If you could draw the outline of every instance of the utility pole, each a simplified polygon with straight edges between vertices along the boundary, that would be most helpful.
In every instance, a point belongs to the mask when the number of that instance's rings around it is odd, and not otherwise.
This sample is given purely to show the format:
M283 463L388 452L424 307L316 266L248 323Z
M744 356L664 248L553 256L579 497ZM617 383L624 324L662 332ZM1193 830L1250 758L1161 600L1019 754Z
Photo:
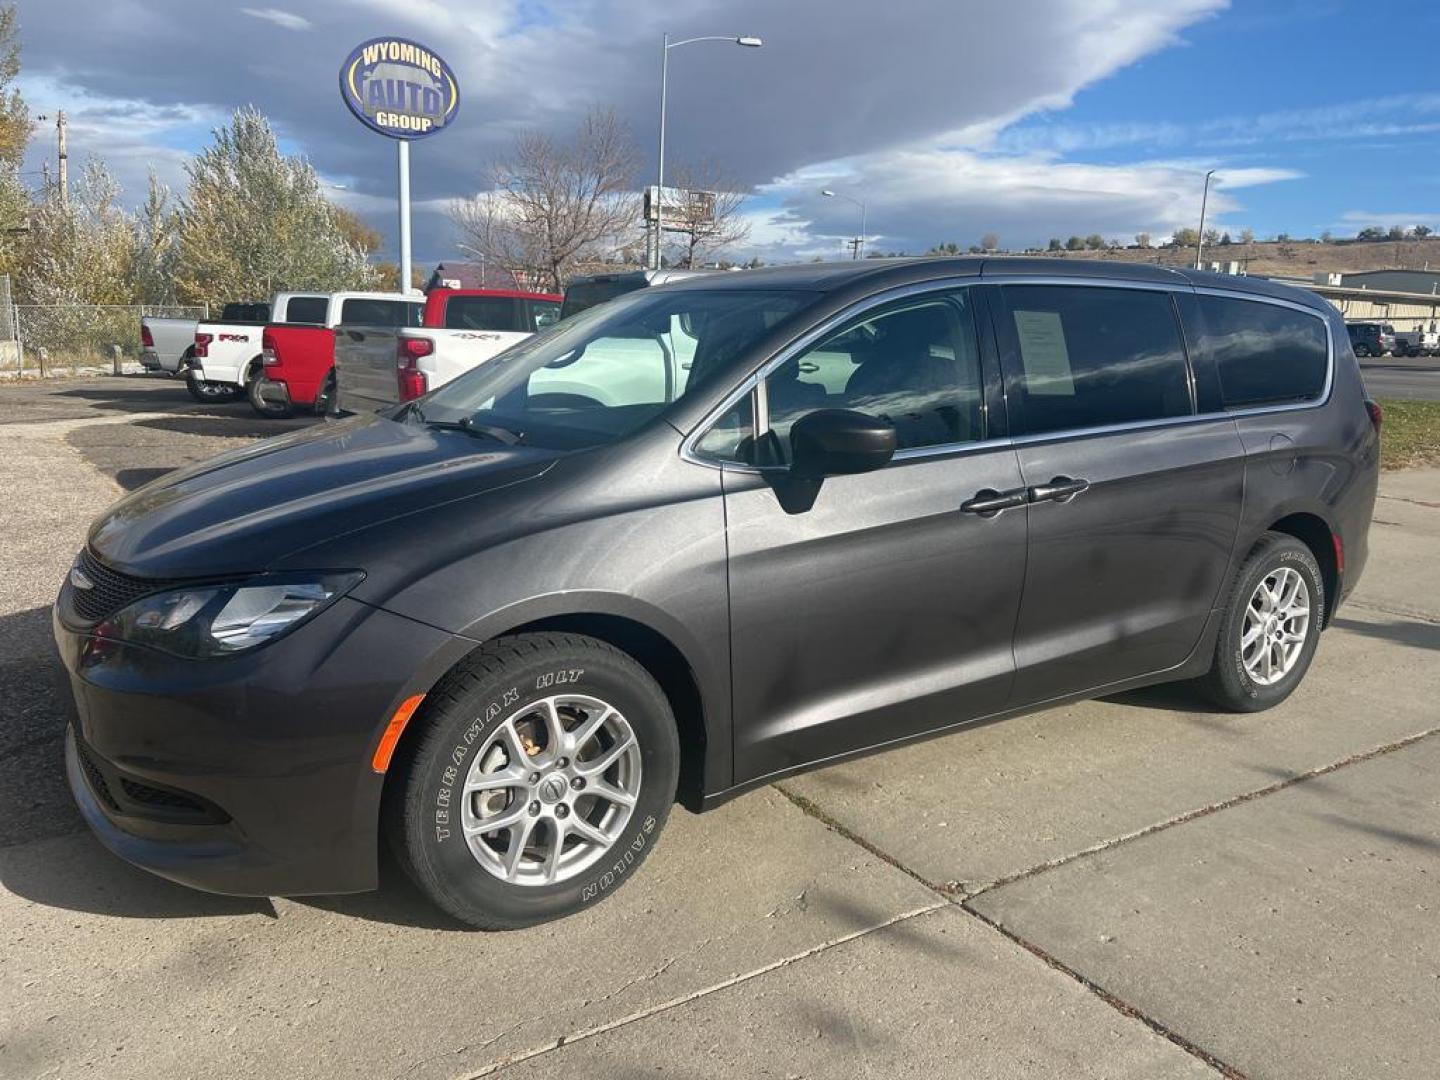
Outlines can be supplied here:
M58 159L58 181L62 205L68 205L68 160L66 127L67 119L64 110L58 110L56 119Z

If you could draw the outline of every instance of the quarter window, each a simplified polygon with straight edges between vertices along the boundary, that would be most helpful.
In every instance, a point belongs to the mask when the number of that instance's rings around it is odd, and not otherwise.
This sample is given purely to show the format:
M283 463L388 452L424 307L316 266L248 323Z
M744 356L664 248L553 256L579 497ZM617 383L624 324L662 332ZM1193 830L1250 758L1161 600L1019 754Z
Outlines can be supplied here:
M1025 432L1032 434L1188 416L1192 411L1186 356L1169 294L1165 291L1075 286L1004 286L1005 316L1001 321L1011 359L1012 402L1018 397Z
M1197 298L1203 325L1200 334L1201 348L1212 358L1219 376L1223 404L1227 408L1241 408L1272 404L1301 402L1318 398L1323 390L1328 367L1328 342L1321 318L1276 304L1203 294Z
M914 302L862 317L779 367L766 379L772 452L782 461L789 459L789 430L801 416L819 409L851 409L886 420L896 427L898 448L904 450L972 441L983 437L982 384L973 313L964 291L946 298Z

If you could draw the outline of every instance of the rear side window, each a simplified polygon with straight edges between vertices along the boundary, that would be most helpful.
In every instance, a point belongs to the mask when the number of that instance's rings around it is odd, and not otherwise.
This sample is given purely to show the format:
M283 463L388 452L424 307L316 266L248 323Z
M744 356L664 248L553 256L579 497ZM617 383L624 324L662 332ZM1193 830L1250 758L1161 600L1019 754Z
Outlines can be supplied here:
M453 329L483 330L497 332L525 332L534 328L525 326L522 301L517 298L493 296L451 296L446 300L444 328Z
M1004 286L1004 313L999 325L1007 343L1008 376L1017 393L1024 430L1032 434L1189 416L1192 411L1186 356L1170 296L1166 291L1074 286Z
M342 304L341 323L382 327L398 327L414 325L411 316L415 305L405 301L358 297L346 299Z
M1200 294L1197 306L1202 318L1199 347L1211 357L1219 377L1223 405L1229 409L1314 400L1322 394L1328 370L1328 343L1323 320L1315 315L1270 303Z
M527 329L542 330L559 321L561 310L561 303L557 301L541 300L528 300L529 322Z
M292 297L287 301L285 321L289 323L325 324L328 306L328 297Z

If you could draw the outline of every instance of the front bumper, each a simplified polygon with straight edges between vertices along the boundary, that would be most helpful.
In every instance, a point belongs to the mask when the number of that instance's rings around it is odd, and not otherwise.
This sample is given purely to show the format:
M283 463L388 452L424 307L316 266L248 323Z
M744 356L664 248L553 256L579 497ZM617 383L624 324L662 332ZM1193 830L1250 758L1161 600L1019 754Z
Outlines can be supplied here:
M194 888L236 895L292 895L360 891L376 886L379 807L384 779L369 764L384 726L401 700L427 689L471 644L441 631L345 597L282 639L254 651L216 660L184 661L145 648L108 641L66 623L68 583L55 607L54 634L74 692L79 720L67 739L67 776L83 816L105 846L133 864Z

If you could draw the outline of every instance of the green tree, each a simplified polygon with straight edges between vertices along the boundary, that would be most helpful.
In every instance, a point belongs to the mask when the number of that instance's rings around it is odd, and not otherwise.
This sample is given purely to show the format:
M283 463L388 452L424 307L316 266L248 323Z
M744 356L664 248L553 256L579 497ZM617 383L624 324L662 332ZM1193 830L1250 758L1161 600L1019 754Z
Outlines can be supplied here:
M13 170L18 169L27 147L32 128L32 123L27 105L14 83L20 71L20 49L16 6L12 3L0 6L0 166Z
M93 159L85 164L78 184L73 184L68 201L53 186L34 210L31 220L30 257L17 286L23 302L42 305L87 304L126 304L132 302L132 221L118 203L120 189L101 161Z
M1097 233L1092 233L1087 236L1084 241L1085 248L1092 250L1099 250L1105 248L1105 242L1104 237Z
M1369 226L1359 230L1356 239L1362 241L1377 241L1385 239L1385 231L1377 226Z
M1085 245L1085 241L1077 235L1073 235L1067 239L1065 246L1066 250L1071 251L1078 251L1083 249Z
M1054 252L1062 250L1062 242L1057 238L1052 237L1048 240L1047 251Z
M175 292L183 302L219 306L228 301L259 300L281 290L333 291L371 287L377 279L362 250L346 239L337 209L322 194L316 172L305 158L283 156L267 119L251 106L235 111L229 125L213 131L214 141L188 165L188 192L179 212Z
M1418 239L1425 239L1431 235L1432 230L1428 225L1421 224L1415 226L1413 230L1413 235Z
M1176 246L1194 246L1198 240L1198 230L1186 227L1175 230L1172 237L1172 244Z
M178 256L179 222L169 189L152 172L149 177L147 196L136 217L134 224L131 262L134 300L143 304L165 305L175 303L175 272Z

